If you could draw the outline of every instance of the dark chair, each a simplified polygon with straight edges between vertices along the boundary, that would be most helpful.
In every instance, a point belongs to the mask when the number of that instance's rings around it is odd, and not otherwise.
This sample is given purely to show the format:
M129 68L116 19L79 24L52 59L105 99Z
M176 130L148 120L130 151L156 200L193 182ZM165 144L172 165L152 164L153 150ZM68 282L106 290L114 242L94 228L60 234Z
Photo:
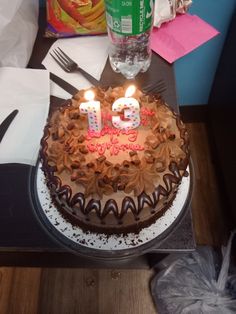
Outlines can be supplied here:
M219 180L223 209L227 215L230 229L236 228L236 144L236 12L234 12L220 60L216 73L210 96L208 105L210 138L212 143L213 151L213 156Z

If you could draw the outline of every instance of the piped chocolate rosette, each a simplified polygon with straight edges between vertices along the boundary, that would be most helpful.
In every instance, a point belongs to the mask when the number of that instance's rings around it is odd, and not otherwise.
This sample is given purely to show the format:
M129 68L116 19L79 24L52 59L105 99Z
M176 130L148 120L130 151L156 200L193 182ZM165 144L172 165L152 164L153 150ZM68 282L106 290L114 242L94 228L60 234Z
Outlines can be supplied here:
M88 125L88 117L80 112L80 104L85 102L83 90L79 92L59 109L52 114L45 129L44 136L41 142L42 146L41 153L42 165L53 202L63 216L73 224L79 226L83 229L106 234L137 232L155 222L169 207L174 199L189 162L189 139L186 128L177 114L172 111L159 96L147 95L137 89L133 96L140 104L140 124L138 128L128 130L115 128L112 123L112 117L119 114L121 119L125 121L124 112L117 113L112 111L112 104L119 98L124 97L125 91L123 87L105 89L98 87L92 89L101 105L102 121L102 129L98 132L90 132Z

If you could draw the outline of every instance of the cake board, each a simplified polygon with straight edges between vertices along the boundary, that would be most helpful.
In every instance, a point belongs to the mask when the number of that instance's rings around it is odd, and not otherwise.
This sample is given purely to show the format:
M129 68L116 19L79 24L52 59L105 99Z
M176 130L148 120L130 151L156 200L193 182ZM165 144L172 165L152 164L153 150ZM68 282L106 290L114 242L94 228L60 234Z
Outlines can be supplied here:
M34 211L37 218L42 226L51 238L68 250L76 254L89 258L100 260L119 260L136 257L148 253L155 252L158 248L166 239L179 225L188 212L193 188L193 169L191 161L188 170L189 176L183 178L173 203L163 216L158 219L155 223L148 227L143 229L137 234L132 233L125 235L113 235L109 236L102 234L93 233L88 231L83 231L80 227L71 225L71 223L64 219L51 200L51 196L46 184L44 174L41 168L41 163L39 160L34 171L31 175L31 195Z

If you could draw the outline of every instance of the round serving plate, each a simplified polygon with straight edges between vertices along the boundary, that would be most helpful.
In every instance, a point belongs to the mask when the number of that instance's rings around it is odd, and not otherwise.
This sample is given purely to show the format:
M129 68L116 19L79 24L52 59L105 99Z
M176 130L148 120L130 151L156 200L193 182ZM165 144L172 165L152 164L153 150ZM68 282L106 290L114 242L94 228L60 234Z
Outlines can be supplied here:
M184 217L188 209L192 191L193 173L191 165L187 170L189 172L189 176L183 178L171 207L154 223L150 226L142 229L139 233L131 233L124 235L112 235L108 236L104 234L100 234L87 231L83 231L80 227L72 225L69 221L65 220L55 206L51 199L50 192L46 184L46 181L40 160L31 175L31 193L34 211L37 217L50 236L66 248L78 254L95 259L104 259L109 260L120 259L124 259L144 254L158 248L163 241L174 231Z

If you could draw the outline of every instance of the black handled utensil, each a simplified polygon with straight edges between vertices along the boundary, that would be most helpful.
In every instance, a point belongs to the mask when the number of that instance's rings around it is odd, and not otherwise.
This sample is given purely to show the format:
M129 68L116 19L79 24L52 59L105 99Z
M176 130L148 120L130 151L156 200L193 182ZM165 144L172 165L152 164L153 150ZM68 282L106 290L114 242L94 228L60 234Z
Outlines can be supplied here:
M69 83L65 81L59 77L52 73L50 73L50 79L55 83L65 90L67 92L73 96L74 95L78 92L78 89L73 86Z
M14 119L18 112L18 110L16 109L12 111L4 120L0 125L0 142L1 142L4 136L10 125Z
M89 82L95 86L97 86L99 85L99 81L96 79L90 74L81 68L80 68L78 64L74 61L63 51L62 51L59 47L55 49L54 48L53 53L49 53L51 56L64 71L68 73L76 72L76 71L82 74Z

